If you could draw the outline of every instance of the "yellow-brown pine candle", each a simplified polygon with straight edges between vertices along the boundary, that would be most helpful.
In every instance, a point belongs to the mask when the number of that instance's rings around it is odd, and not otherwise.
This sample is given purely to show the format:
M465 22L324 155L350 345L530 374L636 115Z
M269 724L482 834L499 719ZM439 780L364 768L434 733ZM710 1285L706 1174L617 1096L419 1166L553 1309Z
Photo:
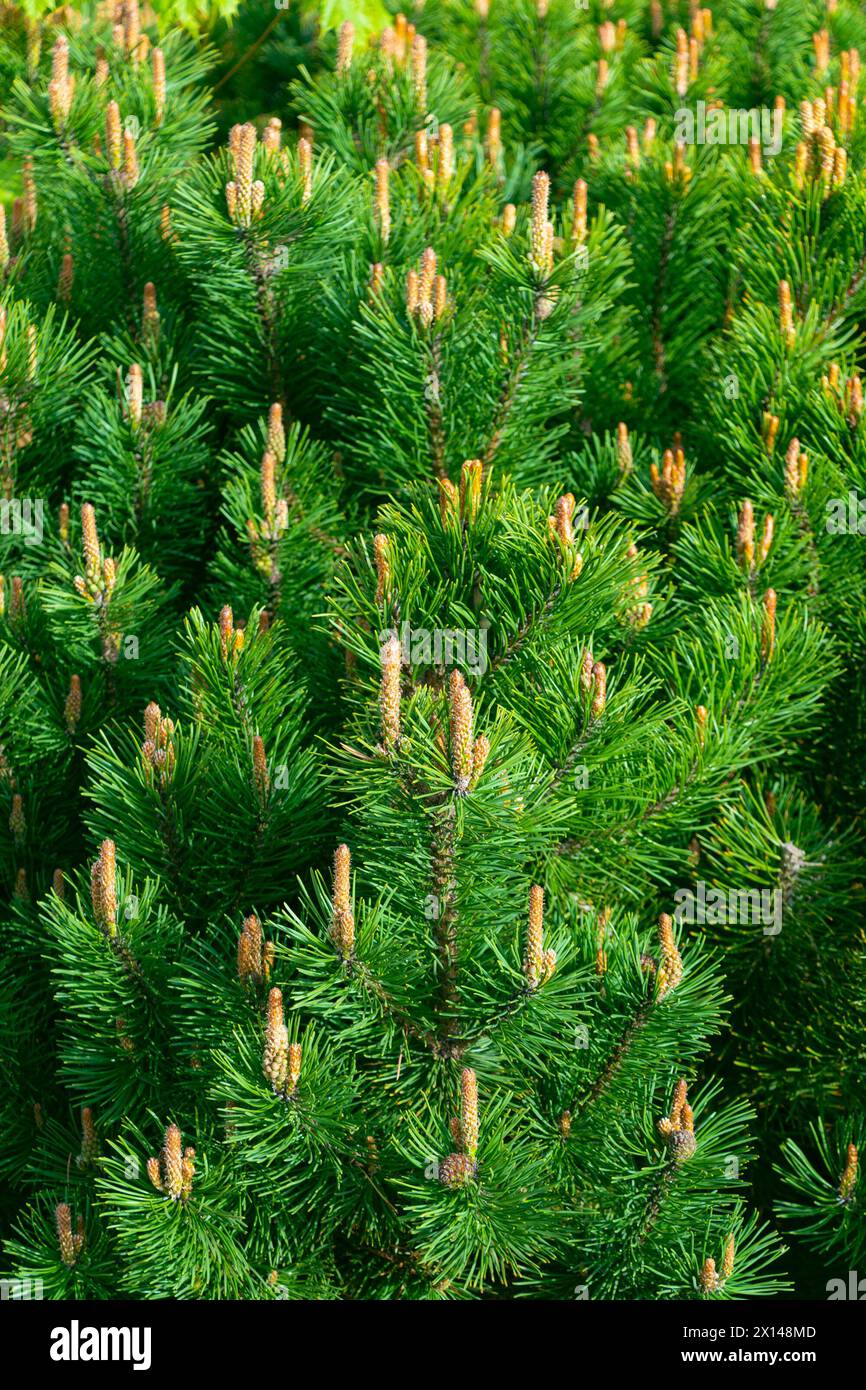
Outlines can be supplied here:
M75 1264L76 1254L72 1228L71 1210L67 1203L59 1203L55 1209L55 1221L61 1258L66 1267L72 1268Z
M336 63L336 72L342 74L348 72L351 66L355 31L352 22L346 21L341 26L339 30Z
M436 174L437 183L440 189L447 189L454 173L454 158L453 135L452 127L444 122L439 130L437 169Z
M32 232L35 228L37 220L37 194L32 159L28 156L23 160L22 169L23 201L20 205L23 215L23 221L24 229Z
M70 692L65 700L64 713L68 733L73 734L78 726L78 721L81 717L81 676L70 676Z
M125 185L129 190L135 188L139 180L140 174L137 151L136 139L131 129L124 129L123 136L123 177Z
M661 959L656 976L656 998L660 1002L678 986L683 977L683 962L674 937L672 917L664 913L659 916L659 939L661 950Z
M288 1048L287 1071L285 1091L288 1097L296 1091L300 1077L302 1062L302 1046L297 1043L291 1043Z
M461 1074L461 1100L460 1121L463 1150L466 1156L474 1160L478 1151L479 1128L477 1082L474 1071L466 1067Z
M274 1091L281 1094L285 1086L288 1064L288 1034L284 1017L282 991L273 987L268 994L263 1062L263 1073L270 1082Z
M433 306L433 313L434 321L440 320L446 312L448 303L447 290L447 281L445 276L441 274L437 274L434 283Z
M846 1202L850 1201L856 1187L858 1178L859 1158L857 1147L852 1142L847 1146L846 1165L840 1178L839 1187L839 1197Z
M191 1195L195 1169L195 1150L192 1146L188 1146L184 1149L181 1167L182 1178L181 1191L181 1200L184 1202L188 1201Z
M427 47L426 40L420 35L416 35L412 41L411 58L411 66L413 89L416 108L420 115L425 115L427 110Z
M603 52L609 53L614 50L616 42L616 29L612 22L606 21L598 27L598 35L601 48Z
M55 869L52 879L52 887L55 894L61 902L65 900L65 884L63 871L60 869Z
M161 48L155 47L151 54L151 63L155 117L155 125L161 125L164 116L166 99L166 75L164 54Z
M775 643L775 628L777 597L774 589L767 589L763 597L763 616L761 642L762 659L766 661L772 657Z
M470 787L473 788L478 784L490 753L490 741L485 735L480 735L475 739L472 752L472 766L470 782Z
M141 36L140 14L137 0L123 0L122 14L123 32L123 42L126 51L134 63L138 61L139 48Z
M753 567L755 551L755 534L753 506L750 500L746 499L743 503L739 515L737 537L737 551L740 567L748 573Z
M147 282L144 287L143 298L142 324L141 329L143 341L155 346L158 341L160 326L160 316L158 311L155 285L151 282Z
M271 117L262 133L262 144L264 148L269 154L273 154L279 151L281 147L281 139L282 123L278 117Z
M381 294L384 284L384 265L378 262L373 264L371 269L370 284L370 299L374 300Z
M537 885L533 885L530 890L526 953L524 959L523 970L529 989L534 991L540 983L544 968L543 925L544 899L544 889Z
M85 1167L91 1164L96 1156L97 1150L97 1142L94 1121L91 1107L83 1107L81 1111L82 1137L82 1143L78 1161L79 1167Z
M457 790L463 792L468 789L472 773L473 733L473 714L471 696L462 674L455 668L451 673L449 684L449 723L452 769Z
M629 125L626 129L625 135L626 143L626 155L627 161L631 166L636 168L640 163L640 150L637 129L633 126Z
M417 271L413 269L407 273L406 290L406 302L407 312L411 318L417 311L419 303L419 276Z
M772 544L774 533L774 518L772 514L767 513L764 519L763 528L760 542L758 548L758 561L759 565L763 565L767 558Z
M299 169L301 177L301 200L304 205L309 201L312 195L313 165L313 154L311 141L305 137L301 137L297 144Z
M159 1159L154 1156L150 1156L147 1161L146 1168L149 1179L156 1190L160 1192L165 1192L160 1166Z
M390 237L391 225L389 180L390 174L390 167L389 162L385 157L377 161L375 168L375 217L383 243L387 245Z
M162 1155L165 1192L175 1201L180 1200L183 1190L183 1150L181 1130L174 1123L166 1128Z
M277 503L276 482L276 460L270 450L266 449L263 453L260 468L260 485L262 506L266 531L270 536L273 532Z
M708 711L704 705L698 705L695 711L696 717L697 733L699 746L703 748L705 744L706 730L708 719Z
M704 1262L699 1276L699 1280L702 1291L707 1292L712 1292L719 1288L719 1280L714 1259L708 1256Z
M255 735L252 744L252 754L254 782L260 801L264 802L269 790L269 778L266 754L263 741L260 735Z
M601 57L598 63L595 88L595 92L597 99L601 97L607 85L609 77L609 65L607 59Z
M726 1239L723 1254L720 1270L721 1278L724 1280L730 1278L733 1273L735 1258L735 1238L733 1234L729 1234Z
M773 453L780 423L779 417L765 411L763 418L763 434L768 455Z
M262 977L263 947L263 937L261 924L256 915L252 914L244 919L238 942L238 975L243 983L254 982L259 983Z
M26 903L30 902L30 896L26 872L25 868L20 868L17 873L14 891L14 896L19 902Z
M26 831L26 821L23 808L23 801L20 793L14 793L12 800L12 806L9 821L9 826L14 840L19 846L23 841Z
M141 366L137 364L132 364L129 369L125 388L127 417L133 429L138 429L141 423L143 408L143 375Z
M383 744L386 750L393 750L400 739L401 727L401 666L402 658L401 645L396 635L392 634L380 648L380 690L379 703Z
M227 659L230 654L236 650L232 608L228 605L224 605L220 612L218 622L220 637L221 652L223 659Z
M502 153L501 130L501 113L498 108L492 107L488 115L485 138L485 152L488 162L494 166L498 163Z
M415 163L420 172L424 172L428 170L428 142L426 130L420 130L416 132L414 139L415 155Z
M377 586L375 600L378 606L383 603L390 586L391 573L389 555L389 539L384 533L377 533L374 538L374 554L377 576Z
M532 189L532 201L530 235L530 262L540 274L545 270L548 247L548 215L550 182L549 177L544 171L538 171L533 178Z
M476 521L480 505L483 476L483 462L478 459L465 460L461 469L461 473L459 494L461 515L470 522Z
M267 449L272 453L278 464L282 464L286 456L286 441L283 423L283 413L281 404L275 402L269 409L267 436Z
M351 955L354 948L355 932L355 923L352 908L351 883L351 856L349 848L346 844L342 844L335 850L333 876L331 936L344 959Z
M678 28L676 32L676 49L674 67L674 78L675 88L678 96L683 97L687 93L689 82L689 54L688 37L684 29Z
M10 255L10 251L7 233L5 206L0 203L0 275L5 271L9 263ZM0 349L2 349L2 336L0 336ZM4 311L4 322L5 320L5 309Z
M433 302L433 292L436 278L437 262L436 254L432 247L427 247L422 256L420 274L418 280L418 302L417 311L419 319L426 328L432 323L434 311Z
M605 709L607 693L606 686L606 666L600 662L595 662L592 668L592 689L591 714L593 718L599 718Z
M101 843L98 857L94 863L91 873L91 893L94 912L98 925L104 928L112 935L116 932L117 907L116 884L116 851L114 842L107 839Z
M123 150L120 110L117 101L111 100L106 107L105 129L106 141L106 155L111 169L120 170Z
M459 520L459 495L456 487L451 479L438 479L439 491L439 501L440 517L444 527L451 521Z
M59 300L63 303L68 305L71 299L74 279L74 263L72 254L68 252L63 255L58 279L57 294Z

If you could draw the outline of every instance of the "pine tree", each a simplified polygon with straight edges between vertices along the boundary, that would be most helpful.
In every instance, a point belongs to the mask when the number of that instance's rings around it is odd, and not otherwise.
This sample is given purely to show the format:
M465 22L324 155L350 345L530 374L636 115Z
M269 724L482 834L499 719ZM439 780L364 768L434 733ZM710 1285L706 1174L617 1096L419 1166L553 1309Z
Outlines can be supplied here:
M36 18L7 5L0 19L0 155L19 192L0 212L0 862L4 887L0 1031L4 1278L39 1279L49 1298L722 1299L822 1296L866 1251L864 1215L863 677L866 462L862 390L864 141L858 109L866 20L853 0L721 0L710 10L642 0L463 0L326 28L249 3L211 48L125 0Z

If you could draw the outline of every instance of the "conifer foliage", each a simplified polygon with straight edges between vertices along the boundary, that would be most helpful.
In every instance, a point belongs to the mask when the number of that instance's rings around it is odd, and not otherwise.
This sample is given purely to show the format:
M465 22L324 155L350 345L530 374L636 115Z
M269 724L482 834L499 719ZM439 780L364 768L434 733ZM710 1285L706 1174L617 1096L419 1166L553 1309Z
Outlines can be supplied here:
M0 1215L0 1276L56 1299L727 1299L820 1296L866 1257L866 952L864 942L866 427L864 423L866 127L859 113L866 20L856 0L716 0L710 9L658 0L432 0L333 32L289 16L258 45L253 3L213 49L133 0L36 12L0 7L0 159L16 190L0 208Z

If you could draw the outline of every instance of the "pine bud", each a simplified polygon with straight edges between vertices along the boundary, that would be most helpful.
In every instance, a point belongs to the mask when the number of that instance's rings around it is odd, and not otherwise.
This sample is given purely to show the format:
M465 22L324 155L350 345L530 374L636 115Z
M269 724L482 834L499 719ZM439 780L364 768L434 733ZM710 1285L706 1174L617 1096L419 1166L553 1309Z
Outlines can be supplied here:
M459 495L457 489L451 479L439 479L439 506L442 525L446 526L450 520L457 520L459 516Z
M346 21L341 26L339 31L336 64L336 70L338 74L343 74L349 71L352 60L352 54L355 32L352 22Z
M180 1200L183 1190L183 1149L181 1132L177 1126L173 1124L166 1129L162 1154L165 1192L174 1201Z
M65 899L65 888L64 875L62 870L58 868L54 871L52 879L52 888L59 901L63 902Z
M763 565L767 558L772 544L774 533L774 516L769 513L765 515L761 540L758 549L758 561L759 565Z
M847 1148L846 1165L839 1182L839 1197L846 1202L850 1202L857 1184L858 1178L859 1157L857 1147L851 1142Z
M271 988L268 998L263 1065L263 1073L270 1082L274 1091L279 1094L284 1091L288 1070L288 1034L284 1018L282 992L276 988Z
M774 650L775 636L777 595L773 589L767 589L763 597L763 615L761 644L762 660L767 661L771 659Z
M700 1273L699 1280L702 1291L708 1293L719 1289L719 1278L716 1272L716 1267L714 1259L708 1257L704 1262Z
M617 427L617 459L621 474L625 476L632 471L633 463L632 447L630 441L628 428L624 422L620 422Z
M354 949L355 925L352 909L351 886L351 856L349 848L345 843L337 847L334 857L331 935L343 958L348 958Z
M413 89L416 108L421 115L425 115L427 110L427 88L426 73L427 51L426 40L420 35L416 35L412 43L411 58L411 65Z
M273 403L270 408L268 420L267 441L267 447L276 460L277 464L281 464L285 461L286 453L286 439L283 424L283 413L281 404Z
M5 206L0 203L0 275L4 272L9 264L10 256L10 249L7 235ZM2 334L0 334L0 353L2 353ZM3 364L0 360L0 370L3 370Z
M380 711L383 743L386 750L392 750L400 739L401 691L401 645L396 635L392 635L380 649L381 678L380 683Z
M156 1156L148 1157L146 1168L148 1176L152 1184L157 1191L163 1192L163 1186L159 1160Z
M299 1043L291 1043L288 1048L287 1076L285 1090L288 1097L295 1092L300 1077L302 1060L302 1049Z
M299 171L301 178L301 198L302 204L306 204L312 196L313 160L312 144L308 138L301 137L297 144Z
M72 1268L75 1263L75 1253L72 1229L71 1211L68 1203L59 1203L55 1209L55 1219L61 1258L66 1267Z
M153 88L155 115L155 124L160 125L163 119L166 99L166 78L164 54L161 48L156 47L152 50L151 57Z
M133 430L137 430L141 423L143 408L143 376L141 366L137 364L132 364L127 375L125 386L126 415Z
M599 718L605 709L607 693L606 688L606 668L603 663L597 662L592 666L593 693L591 705L591 712L592 718Z
M559 1129L562 1138L566 1140L569 1138L572 1126L572 1117L570 1111L566 1110L561 1113L559 1124Z
M461 1078L461 1109L460 1116L462 1144L465 1155L474 1160L477 1154L479 1133L477 1079L473 1070L464 1068Z
M57 294L59 300L63 303L68 305L71 299L74 277L74 261L70 252L63 255L58 279Z
M486 735L480 735L474 742L472 754L472 769L469 787L473 788L478 784L490 752L490 743Z
M37 218L37 193L35 180L33 172L33 161L28 155L23 161L22 168L23 201L20 205L23 215L23 229L31 232L35 229ZM14 216L13 218L13 231L14 229Z
M391 574L389 558L389 546L388 537L382 533L378 533L374 538L374 554L377 573L377 587L375 601L377 605L383 604L390 585Z
M440 188L447 188L454 174L453 128L447 123L443 123L439 129L437 175L437 182Z
M256 130L254 125L247 123L240 127L234 139L236 200L234 220L239 227L246 228L250 226L252 215L252 190L256 145Z
M82 1143L80 1153L77 1159L77 1163L80 1168L86 1168L92 1164L97 1154L97 1140L91 1107L83 1107L81 1111L82 1137Z
M733 1272L735 1259L735 1238L733 1234L729 1234L725 1242L720 1272L723 1280L730 1278Z
M659 1003L680 984L683 974L683 962L674 937L672 918L667 914L661 914L659 918L659 938L661 949L661 958L656 977L656 998Z
M778 292L779 314L779 324L780 332L788 347L792 347L795 340L795 334L790 287L786 279L779 282Z
M485 138L485 151L488 162L494 166L498 165L502 153L501 130L501 111L494 106L489 112Z
M106 839L101 844L99 854L91 869L91 894L93 910L96 924L113 936L116 932L117 903L116 890L116 853L114 841Z
M16 844L20 846L23 841L26 831L26 820L24 814L22 796L18 793L14 793L12 800L12 807L9 822L10 830Z
M751 501L747 498L743 503L740 511L737 536L737 550L740 567L748 573L752 570L755 550L754 541L754 515Z
M471 696L462 674L455 668L451 673L449 685L449 720L452 767L457 790L463 793L468 789L472 772L473 730L473 716Z
M550 179L544 171L538 171L533 178L532 189L532 204L530 238L530 263L537 272L542 273L546 268L548 233L547 235Z
M222 655L224 660L236 649L232 607L226 605L220 610L219 621L220 642Z
M181 1186L181 1200L185 1202L190 1199L195 1171L195 1149L189 1145L184 1150L181 1166L182 1181Z
M260 735L254 735L252 746L252 754L254 785L257 792L260 804L264 803L267 797L270 786L266 754L263 741Z
M142 339L149 344L155 346L158 341L160 326L160 316L158 311L155 287L152 282L147 282L144 287L143 296L143 306L141 332Z
M123 36L124 46L134 65L138 62L141 38L140 15L139 11L138 0L123 0Z
M423 129L416 132L414 140L415 148L415 163L420 172L425 173L428 169L428 140L426 130Z
M537 989L542 977L544 966L543 927L544 889L534 884L530 890L526 953L524 958L523 971L529 988L532 992Z
M391 224L389 179L390 175L390 167L389 162L385 157L377 161L375 168L375 216L383 243L387 245L390 237Z
M260 983L263 977L263 937L261 924L256 915L252 914L244 919L238 942L238 975L242 983Z
M676 49L674 67L674 81L676 92L679 97L684 97L688 89L689 81L689 61L688 38L684 29L678 28L676 32Z

